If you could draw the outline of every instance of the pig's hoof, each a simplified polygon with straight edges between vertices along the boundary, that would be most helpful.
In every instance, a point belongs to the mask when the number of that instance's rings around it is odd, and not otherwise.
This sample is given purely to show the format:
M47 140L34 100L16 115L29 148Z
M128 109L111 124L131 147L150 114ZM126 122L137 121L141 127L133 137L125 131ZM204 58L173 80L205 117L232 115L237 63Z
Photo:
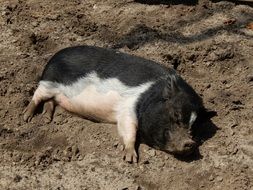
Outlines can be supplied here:
M50 115L46 114L44 114L43 117L43 121L48 124L49 123L52 121L52 117Z
M131 163L137 163L138 159L138 157L136 151L133 149L126 149L124 153L124 157L123 158L126 162Z
M30 122L34 114L36 107L35 103L33 102L35 101L31 101L28 106L27 106L23 112L24 115L23 118L25 122Z
M29 112L30 111L26 109L24 112L24 114L23 118L25 122L30 122L33 116L33 113Z
M49 123L52 121L53 115L53 111L51 110L44 110L43 114L42 112L43 121L48 124Z
M43 119L45 123L50 123L52 120L54 112L54 102L52 100L48 100L50 101L45 102L42 115L43 115Z

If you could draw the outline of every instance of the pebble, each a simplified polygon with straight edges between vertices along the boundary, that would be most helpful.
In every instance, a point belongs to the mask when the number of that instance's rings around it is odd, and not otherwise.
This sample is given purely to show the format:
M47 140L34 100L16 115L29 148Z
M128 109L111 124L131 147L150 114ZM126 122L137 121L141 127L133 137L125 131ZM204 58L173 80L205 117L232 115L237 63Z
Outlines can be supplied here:
M63 156L64 155L66 160L70 161L70 160L72 157L72 147L68 146L63 152Z
M246 79L247 83L253 82L253 74L248 74L250 75L247 75Z
M216 179L216 181L221 182L223 181L223 178L220 176L219 175Z
M144 170L144 166L142 165L139 166L140 170L144 171L142 170Z
M245 164L241 167L243 167L243 169L248 169L249 167L249 166Z
M170 157L167 153L164 157L165 160L169 160Z
M84 157L80 155L78 157L78 161L80 161L84 159Z
M153 149L149 151L149 155L153 157L156 155L156 151Z
M209 181L213 181L214 180L214 176L212 174L209 178Z
M100 147L101 143L100 142L96 142L96 146L99 147Z
M204 63L208 66L211 66L212 64L212 62L208 61Z
M32 22L31 25L35 27L39 25L40 24L36 21Z

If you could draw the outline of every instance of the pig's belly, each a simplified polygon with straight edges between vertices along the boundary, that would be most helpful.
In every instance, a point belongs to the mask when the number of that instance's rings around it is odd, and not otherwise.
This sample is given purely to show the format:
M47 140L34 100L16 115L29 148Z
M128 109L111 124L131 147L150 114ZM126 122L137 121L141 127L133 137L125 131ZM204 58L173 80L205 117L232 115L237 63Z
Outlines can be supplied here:
M93 86L85 88L81 93L77 95L72 97L67 97L64 93L60 93L55 97L56 101L60 106L69 111L73 113L77 114L86 118L98 121L112 123L116 123L116 112L117 106L122 98L123 97L120 97L119 93L115 91L109 91L105 93L98 92L94 86Z

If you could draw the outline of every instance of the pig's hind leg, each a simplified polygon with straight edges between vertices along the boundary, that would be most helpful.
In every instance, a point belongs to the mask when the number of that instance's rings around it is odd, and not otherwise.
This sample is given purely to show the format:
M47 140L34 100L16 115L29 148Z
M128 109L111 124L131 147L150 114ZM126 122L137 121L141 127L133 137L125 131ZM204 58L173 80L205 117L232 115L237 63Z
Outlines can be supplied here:
M44 106L44 114L46 114L46 117L51 118L52 118L52 116L54 108L54 104L51 99L56 95L56 91L45 85L40 84L38 88L36 90L31 101L25 109L23 113L24 113L23 119L27 122L31 121L32 118L39 104L43 101L47 101Z
M44 103L43 110L43 116L45 123L50 123L52 120L54 112L55 107L55 103L53 99L51 99L49 100Z

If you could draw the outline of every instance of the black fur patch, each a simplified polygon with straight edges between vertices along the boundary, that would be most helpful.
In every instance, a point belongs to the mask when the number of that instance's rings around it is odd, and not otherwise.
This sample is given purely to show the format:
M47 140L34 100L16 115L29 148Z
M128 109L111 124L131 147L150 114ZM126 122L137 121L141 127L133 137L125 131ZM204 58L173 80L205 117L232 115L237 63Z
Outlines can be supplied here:
M157 147L163 149L166 144L169 140L168 132L174 130L174 124L181 122L183 126L189 126L190 116L193 111L198 114L203 108L202 100L190 86L179 76L175 74L169 74L167 78L161 79L154 84L153 84L151 88L142 94L138 101L136 109L137 113L138 121L138 135L142 141L151 146ZM177 79L173 85L176 85L176 90L174 93L172 88L168 88L171 84L172 80L170 79L176 77ZM163 95L165 90L168 96Z
M65 84L70 84L74 82L80 78L94 71L97 73L100 78L118 78L120 81L129 86L136 86L140 84L144 83L148 81L152 81L170 72L175 72L167 68L152 61L143 58L122 53L112 49L107 49L98 47L90 46L77 46L64 49L55 54L48 63L45 68L42 75L41 80L51 81L60 83Z

